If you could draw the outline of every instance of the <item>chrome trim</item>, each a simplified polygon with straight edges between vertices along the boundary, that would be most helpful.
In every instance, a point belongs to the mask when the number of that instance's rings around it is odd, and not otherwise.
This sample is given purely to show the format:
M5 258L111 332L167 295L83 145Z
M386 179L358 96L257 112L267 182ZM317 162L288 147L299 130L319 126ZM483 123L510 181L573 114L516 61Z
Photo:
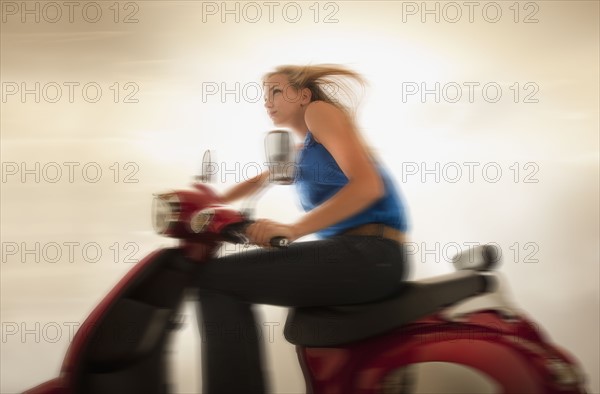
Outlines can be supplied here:
M583 375L578 368L568 363L561 359L557 358L548 358L545 363L547 368L552 374L554 378L556 383L561 386L574 386L582 384L585 380Z

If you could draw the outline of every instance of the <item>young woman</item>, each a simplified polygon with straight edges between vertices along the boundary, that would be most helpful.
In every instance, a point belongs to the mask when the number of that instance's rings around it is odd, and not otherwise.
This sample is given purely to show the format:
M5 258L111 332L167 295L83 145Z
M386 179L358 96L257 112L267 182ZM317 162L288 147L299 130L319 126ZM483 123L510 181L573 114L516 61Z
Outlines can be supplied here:
M247 229L247 236L255 244L266 247L272 237L283 236L292 241L306 235L316 233L320 240L293 243L286 249L261 248L212 260L201 266L197 282L199 290L199 320L203 339L202 346L203 385L205 393L263 393L268 391L261 360L260 337L261 327L256 325L251 304L264 304L301 307L364 303L388 296L397 289L408 272L402 246L407 228L405 210L394 185L384 168L371 157L354 124L351 109L344 106L331 92L349 94L347 81L363 82L361 76L346 68L334 65L315 65L311 66L281 66L264 76L265 107L275 126L289 128L304 141L298 156L295 184L306 214L290 225L260 218ZM269 176L268 171L234 187L222 196L225 201L230 202L252 194Z

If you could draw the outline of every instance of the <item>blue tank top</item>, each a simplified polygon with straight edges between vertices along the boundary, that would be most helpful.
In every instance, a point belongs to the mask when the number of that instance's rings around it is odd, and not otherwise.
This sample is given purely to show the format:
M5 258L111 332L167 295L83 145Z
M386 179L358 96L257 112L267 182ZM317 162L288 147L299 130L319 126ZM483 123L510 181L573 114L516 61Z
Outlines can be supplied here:
M316 142L309 131L297 158L297 169L295 177L295 184L300 198L300 202L305 211L310 211L331 197L347 184L348 180L331 155L322 144ZM375 163L386 188L384 196L362 211L340 222L321 230L315 234L320 238L326 238L343 232L348 229L369 223L383 223L404 232L408 229L406 214L403 202L393 181L380 163Z

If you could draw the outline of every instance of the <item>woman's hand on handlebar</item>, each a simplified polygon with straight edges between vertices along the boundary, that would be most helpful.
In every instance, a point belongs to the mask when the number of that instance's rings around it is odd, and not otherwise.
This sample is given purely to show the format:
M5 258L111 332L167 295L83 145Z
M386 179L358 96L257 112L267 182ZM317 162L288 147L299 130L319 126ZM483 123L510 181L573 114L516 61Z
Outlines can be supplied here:
M293 225L284 224L266 219L258 219L247 227L245 233L251 243L264 247L271 247L270 240L275 237L282 237L287 239L290 243L297 239L298 237Z

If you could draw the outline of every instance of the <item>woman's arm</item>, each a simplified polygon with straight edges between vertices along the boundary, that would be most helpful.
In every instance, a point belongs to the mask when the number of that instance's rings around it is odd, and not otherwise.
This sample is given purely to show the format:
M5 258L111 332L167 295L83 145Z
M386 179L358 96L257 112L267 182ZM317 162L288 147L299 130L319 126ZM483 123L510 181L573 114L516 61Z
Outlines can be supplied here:
M306 110L305 115L306 124L316 140L324 146L331 154L349 181L345 186L329 199L322 204L303 216L299 221L292 226L297 237L310 234L339 222L361 211L379 199L385 192L383 182L360 137L346 114L332 104L317 101L310 104Z
M305 235L310 234L337 223L361 211L373 203L383 195L385 191L383 182L360 137L346 114L333 105L319 101L315 101L308 106L305 113L305 121L314 138L326 148L331 154L340 168L348 179L348 183L334 195L326 201L303 216L294 224L283 224L264 219L258 220L247 229L246 234L254 243L267 247L271 238L275 236L283 236L292 241Z
M241 183L237 184L226 191L221 197L224 203L229 203L251 195L258 191L263 183L266 182L269 176L269 170L267 170L256 176Z

